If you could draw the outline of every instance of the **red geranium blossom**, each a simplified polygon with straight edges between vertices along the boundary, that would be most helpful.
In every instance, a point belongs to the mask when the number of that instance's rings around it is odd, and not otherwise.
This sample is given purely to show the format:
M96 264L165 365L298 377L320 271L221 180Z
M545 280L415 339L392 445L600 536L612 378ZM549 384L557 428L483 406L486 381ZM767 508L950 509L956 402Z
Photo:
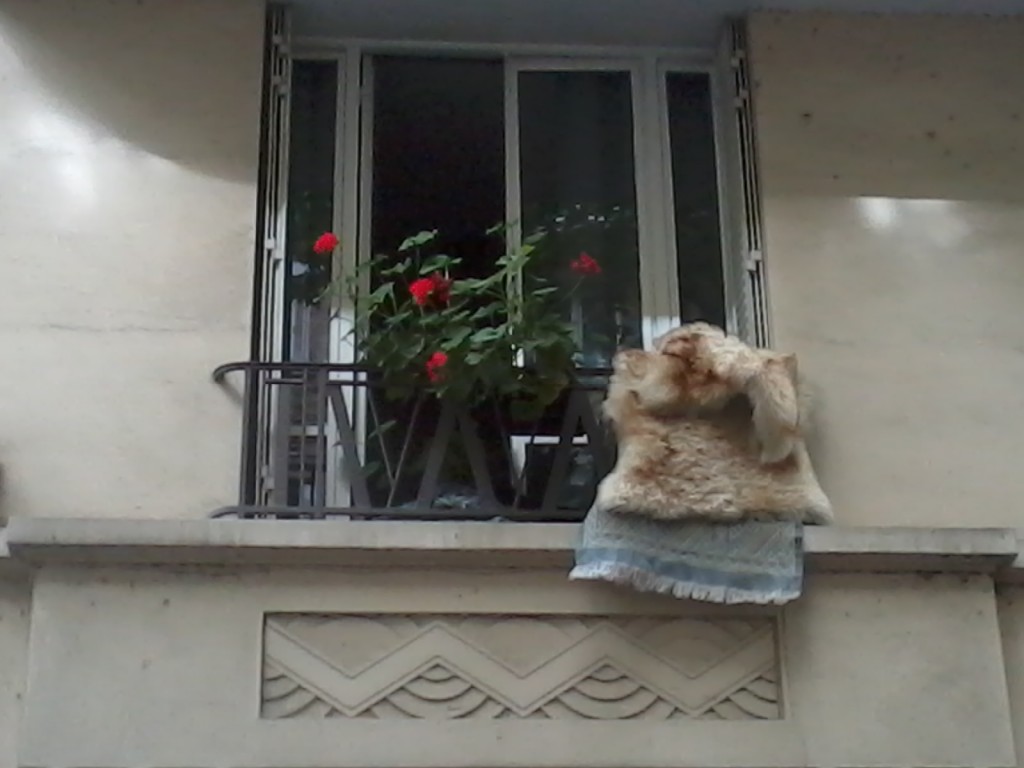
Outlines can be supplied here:
M410 292L416 304L420 306L426 306L432 298L442 304L447 304L450 299L451 280L445 278L437 272L428 277L420 278L412 282L409 287Z
M443 377L443 369L446 365L448 361L448 355L442 351L438 351L433 353L426 363L425 366L428 379L433 383L438 383Z
M570 264L570 268L578 274L585 275L595 275L600 274L602 270L598 262L585 252L582 252L577 259L573 260Z
M339 245L339 239L333 232L326 232L317 238L313 246L313 251L318 254L327 254L334 250Z
M452 281L435 272L430 278L433 285L433 295L439 303L446 304L450 301L450 293Z
M409 290L416 304L420 306L425 306L428 302L435 289L433 281L429 278L420 278L410 283Z

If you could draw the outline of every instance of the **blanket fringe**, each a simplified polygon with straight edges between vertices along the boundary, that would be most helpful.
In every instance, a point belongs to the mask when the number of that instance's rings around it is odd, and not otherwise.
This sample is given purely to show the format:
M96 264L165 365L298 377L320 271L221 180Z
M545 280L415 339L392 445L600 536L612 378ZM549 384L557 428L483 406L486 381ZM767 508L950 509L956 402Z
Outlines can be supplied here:
M781 589L762 591L752 591L726 586L709 586L656 575L639 568L622 564L601 563L575 566L569 574L569 580L601 580L632 587L640 591L671 595L677 598L725 604L751 603L769 605L782 605L799 597L799 591Z

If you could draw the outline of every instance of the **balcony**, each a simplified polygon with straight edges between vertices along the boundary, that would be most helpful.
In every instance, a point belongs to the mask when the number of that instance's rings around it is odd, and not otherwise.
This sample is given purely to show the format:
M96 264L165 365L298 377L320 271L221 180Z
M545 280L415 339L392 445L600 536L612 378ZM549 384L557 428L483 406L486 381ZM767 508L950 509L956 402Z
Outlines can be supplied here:
M506 404L495 402L472 408L424 394L409 401L390 400L373 371L359 365L344 364L240 362L218 367L213 378L220 383L238 375L242 379L244 407L239 502L211 513L214 518L269 519L487 520L494 521L568 522L581 520L592 502L597 483L614 461L614 444L598 416L609 370L579 368L574 385L537 418L517 418Z

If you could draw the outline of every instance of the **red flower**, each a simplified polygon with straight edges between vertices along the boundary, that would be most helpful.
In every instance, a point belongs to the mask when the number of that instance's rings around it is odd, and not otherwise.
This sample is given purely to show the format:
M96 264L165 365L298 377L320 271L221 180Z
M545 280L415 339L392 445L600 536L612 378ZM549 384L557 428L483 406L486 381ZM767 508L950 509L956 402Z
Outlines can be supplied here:
M594 275L601 274L602 270L598 262L585 252L582 252L579 257L570 263L570 268L579 275Z
M435 272L429 277L419 278L410 285L409 290L416 304L420 306L426 306L433 297L438 303L447 304L450 299L450 292L452 281Z
M416 304L420 306L425 306L428 302L435 289L434 282L429 278L419 278L409 285L409 290Z
M438 351L433 353L427 361L425 365L427 376L431 383L438 383L443 377L443 369L446 365L448 361L448 355L442 351Z
M333 251L339 245L339 239L334 233L326 232L318 237L313 246L313 251L318 254L327 254Z
M452 281L435 272L430 278L433 286L433 293L438 302L446 305L450 299L450 293Z

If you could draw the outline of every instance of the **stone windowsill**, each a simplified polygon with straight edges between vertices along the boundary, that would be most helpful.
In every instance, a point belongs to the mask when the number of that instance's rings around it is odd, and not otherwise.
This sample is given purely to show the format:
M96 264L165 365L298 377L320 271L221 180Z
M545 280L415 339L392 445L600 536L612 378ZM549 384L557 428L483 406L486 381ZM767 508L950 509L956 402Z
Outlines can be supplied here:
M99 564L187 564L277 566L394 567L433 565L468 568L491 567L570 567L579 526L575 524L550 524L471 522L303 521L169 520L18 518L11 521L5 533L8 563L34 566L58 563ZM1000 573L1012 580L1016 573L1024 574L1016 530L1007 528L961 528L808 527L804 537L808 572Z

